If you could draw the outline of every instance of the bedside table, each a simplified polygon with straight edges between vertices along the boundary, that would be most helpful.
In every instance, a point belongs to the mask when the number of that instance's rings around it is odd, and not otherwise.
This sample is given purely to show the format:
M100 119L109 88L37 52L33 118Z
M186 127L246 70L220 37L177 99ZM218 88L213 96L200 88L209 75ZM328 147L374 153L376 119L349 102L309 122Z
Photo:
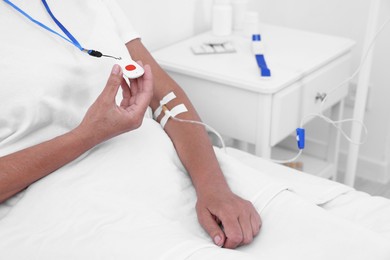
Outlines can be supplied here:
M261 29L262 42L265 47L265 58L272 74L272 78L262 78L254 56L251 50L251 39L236 34L226 37L213 37L209 31L151 53L157 61L184 90L194 105L203 121L217 130L221 134L248 143L255 144L255 154L264 158L271 158L271 148L290 135L299 126L302 118L309 114L317 113L321 110L331 109L331 117L336 120L341 117L344 99L348 92L348 85L339 88L330 95L322 108L317 96L323 93L327 93L350 75L351 51L354 44L352 40L326 35L313 33L270 25L262 24ZM337 158L339 147L339 133L333 128L329 142L328 155L324 160L326 167L321 170L316 169L314 174L328 178L334 178L337 171ZM213 41L230 41L236 50L235 53L194 55L190 47Z

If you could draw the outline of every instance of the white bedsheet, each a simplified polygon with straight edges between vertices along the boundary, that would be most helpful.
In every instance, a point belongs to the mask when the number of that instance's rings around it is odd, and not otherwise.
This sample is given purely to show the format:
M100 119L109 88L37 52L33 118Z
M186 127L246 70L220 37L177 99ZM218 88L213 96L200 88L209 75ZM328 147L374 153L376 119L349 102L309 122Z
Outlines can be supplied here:
M260 212L263 220L262 231L252 244L233 251L216 247L197 221L195 210L196 196L190 180L178 158L171 142L159 125L151 119L146 119L140 129L113 139L95 148L78 159L29 187L22 198L0 222L0 258L9 260L34 259L167 259L301 259L390 259L390 240L375 232L329 213L297 193L287 191L291 183L278 181L269 177L265 171L256 171L218 150L217 155L231 188L241 196L252 201Z
M340 183L321 178L276 164L253 155L233 148L227 148L227 153L249 166L259 171L266 172L270 178L286 185L295 193L305 200L313 203L319 206L335 216L343 218L356 224L365 227L390 239L390 200L386 198L378 196L372 196L365 192L358 191L353 188Z
M354 190L341 195L334 199L322 205L322 207L328 212L337 216L348 220L356 224L369 229L390 239L390 206L389 199L378 196L372 196L364 192Z

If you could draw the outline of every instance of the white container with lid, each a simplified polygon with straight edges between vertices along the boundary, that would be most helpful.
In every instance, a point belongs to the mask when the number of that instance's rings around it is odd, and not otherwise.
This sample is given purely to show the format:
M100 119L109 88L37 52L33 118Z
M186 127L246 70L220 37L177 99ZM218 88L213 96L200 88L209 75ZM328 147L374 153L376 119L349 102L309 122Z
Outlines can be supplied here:
M214 0L214 2L212 10L212 31L215 36L227 36L231 34L232 32L232 7L230 1L231 0Z

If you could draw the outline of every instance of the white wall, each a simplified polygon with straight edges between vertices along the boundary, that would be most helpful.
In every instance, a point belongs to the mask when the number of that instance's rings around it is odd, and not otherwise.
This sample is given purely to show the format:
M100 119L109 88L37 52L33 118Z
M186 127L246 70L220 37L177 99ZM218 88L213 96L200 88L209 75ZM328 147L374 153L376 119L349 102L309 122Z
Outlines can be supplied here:
M117 0L119 4L123 6L125 11L129 14L130 19L142 36L144 44L152 51L178 41L189 37L205 30L209 28L210 14L210 7L213 0Z
M366 0L293 0L251 0L250 5L251 10L257 10L260 15L261 21L311 31L336 35L354 39L357 43L353 53L353 68L357 67L360 60L370 2ZM212 0L117 0L129 14L134 25L143 36L144 44L152 50L157 49L186 38L210 28L210 13ZM362 176L384 182L390 179L390 104L389 100L390 96L390 57L387 46L390 46L390 24L378 40L374 60L372 76L372 87L370 91L369 109L366 114L365 122L369 131L368 141L361 146L358 173ZM390 1L383 1L383 6L380 18L380 24L390 16ZM309 127L315 133L324 133L329 125L317 121ZM343 139L340 166L342 171L345 160L345 154L348 148L347 142ZM352 112L350 107L345 107L345 117L350 117ZM323 144L325 149L326 143L324 139Z

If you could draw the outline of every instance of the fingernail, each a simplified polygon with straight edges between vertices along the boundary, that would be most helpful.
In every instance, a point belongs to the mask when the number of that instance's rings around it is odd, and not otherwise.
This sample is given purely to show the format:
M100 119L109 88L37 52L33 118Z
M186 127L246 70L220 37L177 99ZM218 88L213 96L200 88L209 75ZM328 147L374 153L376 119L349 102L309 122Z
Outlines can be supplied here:
M112 69L112 74L117 75L119 75L121 70L120 66L116 64L115 64Z
M218 235L214 237L214 243L219 246L220 246L221 239L222 238Z

